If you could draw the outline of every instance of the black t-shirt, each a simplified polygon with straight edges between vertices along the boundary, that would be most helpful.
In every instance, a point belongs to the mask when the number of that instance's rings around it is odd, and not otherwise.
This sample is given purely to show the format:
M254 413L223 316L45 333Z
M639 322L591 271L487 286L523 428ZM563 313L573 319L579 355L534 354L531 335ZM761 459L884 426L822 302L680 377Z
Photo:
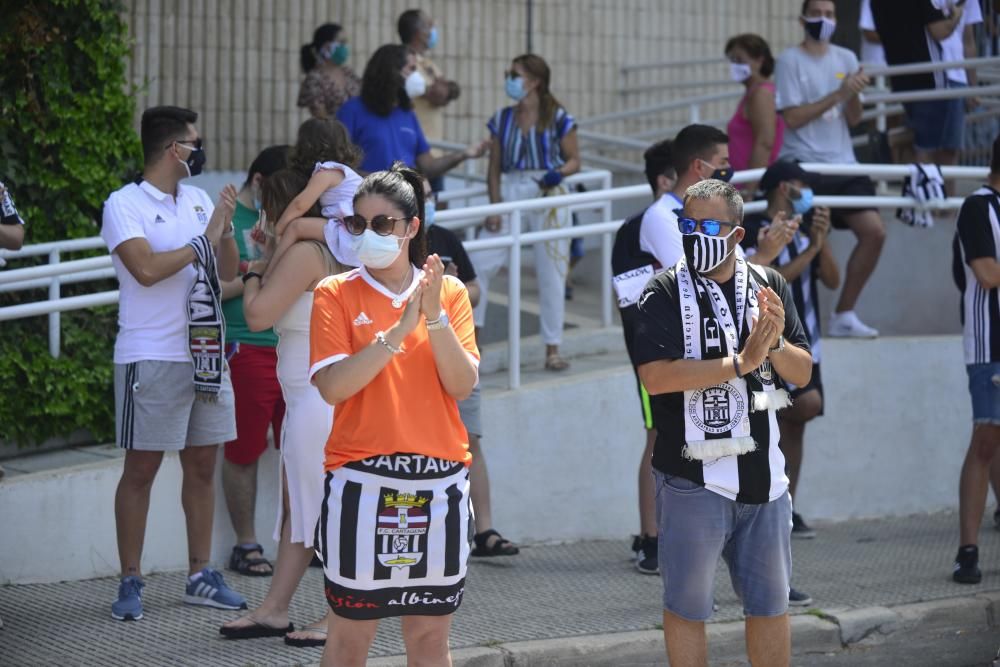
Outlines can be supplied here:
M635 360L638 365L661 360L678 360L684 358L684 339L675 269L671 268L651 281L639 302L635 342ZM676 475L702 485L717 471L709 471L702 461L683 458L682 453L685 443L684 392L651 395L651 406L658 432L653 458L653 467L666 474ZM767 411L750 413L751 433L758 445L758 450L739 457L739 480L709 480L710 486L739 489L738 502L766 503L771 486L772 457L779 458L781 452L771 452L767 443L771 442ZM764 272L767 284L782 298L785 314L784 336L787 343L809 351L808 339L797 314L792 295L784 278L771 267L755 267ZM720 285L731 311L735 314L735 279Z
M985 185L967 197L959 212L953 244L953 275L956 284L962 293L961 308L965 362L969 364L1000 363L1000 296L997 288L985 289L980 285L970 265L973 260L998 257L996 239L1000 234L1000 193Z
M941 46L926 31L928 24L947 18L940 9L936 8L931 0L871 0L872 16L889 65L896 65L941 60ZM891 89L897 92L941 87L935 82L943 82L942 72L890 76Z
M451 230L432 224L427 230L428 238L428 251L432 254L438 254L447 269L449 263L455 263L458 273L458 277L464 284L476 279L476 273L467 252L458 236Z

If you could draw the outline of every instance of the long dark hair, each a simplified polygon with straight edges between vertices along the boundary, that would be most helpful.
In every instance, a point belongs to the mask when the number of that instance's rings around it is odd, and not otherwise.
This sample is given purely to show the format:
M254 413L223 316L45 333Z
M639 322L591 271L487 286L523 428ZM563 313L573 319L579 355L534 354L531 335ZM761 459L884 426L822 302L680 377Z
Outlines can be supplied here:
M360 96L364 104L371 112L381 116L388 116L396 106L408 110L412 108L412 103L405 91L401 71L405 67L409 51L406 46L395 44L387 44L378 48L370 58L366 66L363 76Z
M733 37L728 40L722 53L727 54L734 48L739 48L746 52L749 57L755 59L759 58L762 59L760 74L765 78L769 78L774 71L775 64L775 60L768 44L764 38L758 35L750 33L745 33Z
M308 182L308 177L297 170L285 168L274 173L264 180L261 186L261 204L268 218L271 223L277 222L293 199L304 190ZM320 217L318 202L302 217Z
M300 52L300 61L303 72L307 73L313 69L317 63L317 54L320 47L327 42L334 41L342 30L342 26L334 23L327 23L318 27L314 32L313 41L302 46Z
M407 219L419 218L420 222L418 231L415 237L410 239L408 252L409 262L419 267L427 261L427 250L426 227L424 221L424 202L423 177L414 170L408 167L404 163L396 161L389 170L370 173L362 182L358 188L354 197L355 206L362 197L375 195L383 197L399 208Z
M289 166L309 176L312 174L316 163L332 161L341 163L355 169L361 160L361 151L352 142L344 125L334 118L310 118L301 124L298 131L296 143L289 156Z
M549 126L553 123L557 111L562 105L552 94L550 90L550 83L551 71L545 60L536 54L524 54L513 59L513 64L519 65L531 76L539 82L537 93L539 97L539 127L544 128Z

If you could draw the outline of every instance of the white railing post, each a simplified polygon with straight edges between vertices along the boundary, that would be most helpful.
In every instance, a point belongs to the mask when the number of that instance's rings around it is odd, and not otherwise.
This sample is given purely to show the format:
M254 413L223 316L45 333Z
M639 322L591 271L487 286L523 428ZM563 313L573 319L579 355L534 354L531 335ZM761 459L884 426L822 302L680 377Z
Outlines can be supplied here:
M511 240L509 268L508 307L508 383L510 389L517 389L520 385L520 344L521 322L520 300L521 284L521 247L520 243L521 229L521 210L513 210L509 217Z
M61 313L57 311L48 313L49 341L49 347L50 353L53 358L58 358L60 355L61 341ZM57 275L51 277L49 285L49 301L57 301L60 297L60 277ZM54 265L60 263L60 253L58 249L52 249L49 254L49 264Z
M690 124L694 124L699 123L701 118L700 107L698 103L694 103L689 106L689 120Z
M891 150L887 128L887 123L886 104L880 101L876 106L876 129L879 135L879 140L885 139L886 145ZM887 77L883 74L875 77L876 88L881 92L886 91ZM888 195L888 184L886 180L882 179L877 182L877 195Z
M612 326L612 275L611 268L612 234L603 234L601 238L601 261L602 265L601 276L601 313L602 325L606 328ZM602 222L612 221L612 203L610 199L602 205ZM607 190L613 187L612 176L609 171L602 179L602 188Z

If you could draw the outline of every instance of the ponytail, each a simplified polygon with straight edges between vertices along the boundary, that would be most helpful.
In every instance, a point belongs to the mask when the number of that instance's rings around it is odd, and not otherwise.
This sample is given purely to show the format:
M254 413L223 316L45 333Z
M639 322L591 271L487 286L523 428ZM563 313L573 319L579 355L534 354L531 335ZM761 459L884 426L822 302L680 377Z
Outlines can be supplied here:
M318 61L317 56L319 50L325 43L335 41L342 29L340 25L333 23L327 23L318 27L314 32L312 43L304 44L300 50L300 61L303 72L307 73L315 67Z

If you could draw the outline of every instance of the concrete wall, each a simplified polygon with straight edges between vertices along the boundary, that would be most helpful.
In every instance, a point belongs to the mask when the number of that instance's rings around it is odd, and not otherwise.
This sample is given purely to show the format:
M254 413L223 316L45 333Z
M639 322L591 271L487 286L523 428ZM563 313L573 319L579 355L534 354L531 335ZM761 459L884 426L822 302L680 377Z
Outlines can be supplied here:
M433 56L445 73L463 86L462 96L447 109L446 138L466 142L482 136L487 118L506 101L502 78L511 58L527 50L526 0L382 0L332 3L321 0L248 0L127 0L125 15L134 44L128 79L139 88L136 119L143 108L158 104L178 104L198 110L211 168L244 170L260 149L274 143L289 143L306 114L295 106L300 79L299 50L319 24L333 21L342 24L353 49L350 63L360 74L369 56L380 44L397 41L395 22L400 12L413 6L423 7L436 19L442 39ZM783 0L728 1L724 0L535 0L532 21L532 48L553 66L553 90L573 114L585 116L665 99L663 92L625 97L620 96L621 65L720 56L726 38L739 32L760 32L777 51L800 38L796 4ZM728 71L722 64L715 70L674 70L664 75L687 81L692 74L714 80L727 79ZM664 81L660 72L631 75L628 85ZM707 110L706 119L731 115L732 103ZM676 116L665 116L657 121L660 126L686 119L686 109ZM709 92L688 87L676 96Z
M876 341L827 341L824 380L829 393L825 416L809 427L798 508L811 520L833 520L939 511L956 507L958 473L970 431L970 411L959 338L941 337L884 338ZM602 370L527 384L519 391L486 391L484 405L485 446L491 473L495 524L512 539L524 541L623 539L636 529L636 470L644 436L638 421L633 375L623 360ZM121 462L111 462L15 477L0 484L0 583L64 580L115 574L117 568L112 500ZM144 560L145 571L183 568L186 562L184 528L179 499L180 475L176 456L168 456L154 485ZM272 531L276 498L275 454L271 452L263 459L258 507L258 536L273 557ZM217 498L214 558L221 562L234 541L222 500Z

